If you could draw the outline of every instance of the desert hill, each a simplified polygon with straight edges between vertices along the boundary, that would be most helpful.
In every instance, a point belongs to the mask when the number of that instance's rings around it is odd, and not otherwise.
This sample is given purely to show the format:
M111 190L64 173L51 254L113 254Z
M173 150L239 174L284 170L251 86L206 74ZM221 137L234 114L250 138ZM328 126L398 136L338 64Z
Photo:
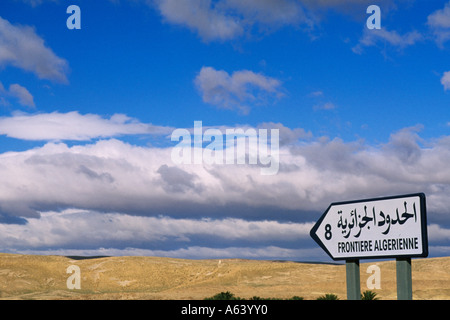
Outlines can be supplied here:
M200 300L224 291L229 291L242 298L257 296L265 298L288 298L299 296L307 300L315 299L327 293L337 294L340 299L346 299L345 265L322 264L234 259L210 260L192 260L151 257L99 257L88 259L79 259L75 257L0 254L0 298L9 300L14 299L33 299L37 300L70 299L142 299L155 300L178 299ZM450 256L445 258L412 259L413 299L450 299ZM396 278L395 260L385 261L372 260L361 264L361 291L367 290L366 280L371 275L366 272L369 265L375 264L379 266L381 271L381 289L374 289L380 299L396 299ZM71 264L80 267L80 277L81 289L67 289L67 279L72 275L65 272Z

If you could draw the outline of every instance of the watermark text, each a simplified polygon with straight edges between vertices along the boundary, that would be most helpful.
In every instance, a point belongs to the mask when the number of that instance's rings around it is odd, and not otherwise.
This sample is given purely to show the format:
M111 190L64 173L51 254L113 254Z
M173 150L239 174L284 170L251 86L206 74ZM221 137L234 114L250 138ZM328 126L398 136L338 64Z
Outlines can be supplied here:
M194 121L193 137L188 129L178 129L174 130L171 136L171 141L180 142L172 149L171 158L175 164L206 164L210 165L214 164L218 165L229 164L240 164L259 165L262 175L273 175L278 173L279 167L279 129L270 129L270 136L268 129L240 128L227 128L224 135L221 130L214 128L209 128L203 131L202 121Z

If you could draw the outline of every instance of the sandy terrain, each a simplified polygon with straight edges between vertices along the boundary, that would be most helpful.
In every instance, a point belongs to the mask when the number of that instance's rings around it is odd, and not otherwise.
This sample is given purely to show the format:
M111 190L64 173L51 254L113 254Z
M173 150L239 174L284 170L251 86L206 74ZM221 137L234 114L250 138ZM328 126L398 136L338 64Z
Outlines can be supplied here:
M216 260L190 260L148 257L111 257L79 260L58 256L43 256L0 254L0 298L5 299L34 299L38 300L57 299L189 299L197 300L212 296L223 291L229 291L242 298L250 298L254 296L269 298L288 298L299 296L307 300L315 299L327 293L334 293L341 299L346 299L345 265L332 265L232 259ZM450 299L450 257L440 258L412 259L413 299ZM381 271L381 289L374 290L380 299L396 299L395 261L373 261L361 263L361 291L367 290L366 281L370 275L366 272L369 265L375 264L379 266ZM67 289L67 282L69 275L65 270L71 265L79 266L81 273L81 289Z

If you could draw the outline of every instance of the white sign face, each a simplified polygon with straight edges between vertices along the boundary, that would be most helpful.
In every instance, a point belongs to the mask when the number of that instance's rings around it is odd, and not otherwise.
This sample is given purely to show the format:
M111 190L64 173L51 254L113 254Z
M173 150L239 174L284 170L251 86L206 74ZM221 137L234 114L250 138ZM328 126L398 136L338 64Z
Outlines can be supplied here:
M311 236L334 260L343 259L368 258L428 256L428 247L426 223L426 214L425 195L421 193L410 195L336 203L332 204L318 221L311 231Z

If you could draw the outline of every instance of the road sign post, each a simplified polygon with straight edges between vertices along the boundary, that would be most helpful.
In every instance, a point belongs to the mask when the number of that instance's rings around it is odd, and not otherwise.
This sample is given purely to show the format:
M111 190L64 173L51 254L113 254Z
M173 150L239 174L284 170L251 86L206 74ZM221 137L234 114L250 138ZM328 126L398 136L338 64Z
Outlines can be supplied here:
M397 300L412 300L412 279L411 262L411 258L397 258L396 261L396 265L397 287Z
M397 259L397 277L398 299L412 299L411 262L411 257L428 257L428 245L425 196L423 193L405 195L332 203L320 218L311 230L310 235L324 250L333 260L346 260L348 298L361 298L354 293L359 290L359 259L393 258Z
M346 271L347 293L347 299L350 300L360 300L361 298L360 281L360 275L359 260L346 260Z

